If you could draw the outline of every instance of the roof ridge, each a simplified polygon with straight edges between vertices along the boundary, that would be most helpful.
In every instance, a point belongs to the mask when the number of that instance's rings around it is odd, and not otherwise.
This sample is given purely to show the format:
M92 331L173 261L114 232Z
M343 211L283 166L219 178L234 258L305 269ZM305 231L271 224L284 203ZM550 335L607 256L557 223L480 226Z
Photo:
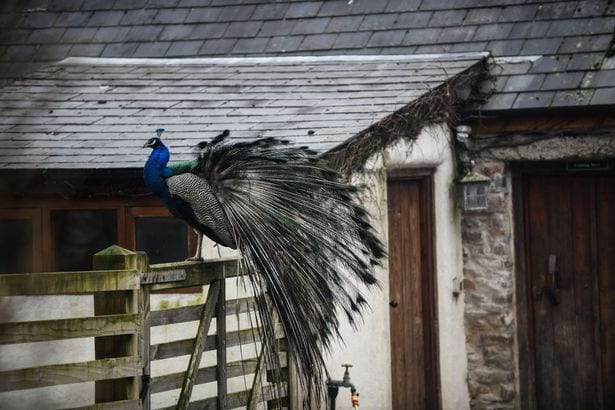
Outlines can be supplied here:
M121 58L87 57L69 57L53 64L60 65L173 65L222 64L246 64L320 62L330 62L339 61L348 62L355 61L359 62L382 61L418 61L441 60L472 60L490 57L490 52L469 52L467 53L442 53L432 54L384 55L333 55L311 56L282 56L240 57L206 58Z

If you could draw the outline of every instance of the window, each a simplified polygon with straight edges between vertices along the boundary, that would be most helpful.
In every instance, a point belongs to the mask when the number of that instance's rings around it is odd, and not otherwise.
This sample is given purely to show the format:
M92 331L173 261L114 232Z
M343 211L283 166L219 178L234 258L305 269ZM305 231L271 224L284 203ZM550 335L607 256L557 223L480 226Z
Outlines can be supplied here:
M53 199L27 202L23 200L7 209L0 209L0 274L45 271L72 271L92 269L92 258L95 253L113 244L129 249L147 251L151 263L171 262L184 260L195 251L196 236L184 222L172 216L155 198L146 197L137 199L79 200L68 201Z
M53 242L54 270L63 271L92 270L92 255L118 242L117 215L117 209L107 210L57 210L51 211L51 220L53 236Z
M39 214L34 210L14 210L10 211L0 210L0 274L13 273L22 273L35 271L40 269L40 263L36 263L34 255L40 252L40 238L35 233L35 226L40 222Z

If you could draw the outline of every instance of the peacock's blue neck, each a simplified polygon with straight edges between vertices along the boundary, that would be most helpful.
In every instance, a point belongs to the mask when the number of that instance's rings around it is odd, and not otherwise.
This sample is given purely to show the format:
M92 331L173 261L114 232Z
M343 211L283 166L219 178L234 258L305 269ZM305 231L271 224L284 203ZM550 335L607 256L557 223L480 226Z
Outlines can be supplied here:
M165 179L172 175L171 171L167 166L170 156L168 148L161 141L160 144L154 148L144 167L143 173L146 186L155 194L161 197L166 202L170 197L167 185Z

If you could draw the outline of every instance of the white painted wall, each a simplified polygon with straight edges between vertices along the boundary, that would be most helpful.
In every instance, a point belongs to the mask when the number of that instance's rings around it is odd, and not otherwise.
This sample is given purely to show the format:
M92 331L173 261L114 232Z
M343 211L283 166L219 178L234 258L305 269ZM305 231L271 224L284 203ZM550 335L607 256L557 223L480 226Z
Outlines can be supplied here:
M357 183L367 183L366 203L374 219L374 224L383 241L387 242L387 228L386 173L388 169L401 168L433 169L435 216L435 248L438 302L440 362L440 372L443 409L469 409L469 397L466 380L467 364L465 344L463 294L457 298L452 297L453 277L462 275L462 250L459 218L451 188L455 177L453 155L448 127L443 125L424 129L414 143L399 141L384 152L375 156L368 162L366 175L356 176ZM340 329L346 343L335 348L328 361L328 368L334 378L341 379L343 372L341 364L350 363L354 366L350 372L352 381L357 387L360 394L362 408L383 410L391 408L391 388L392 384L390 359L389 298L388 267L384 266L378 274L383 289L372 293L369 299L373 312L366 316L364 325L356 332L347 325ZM336 402L338 410L351 409L350 395L347 389L341 389Z

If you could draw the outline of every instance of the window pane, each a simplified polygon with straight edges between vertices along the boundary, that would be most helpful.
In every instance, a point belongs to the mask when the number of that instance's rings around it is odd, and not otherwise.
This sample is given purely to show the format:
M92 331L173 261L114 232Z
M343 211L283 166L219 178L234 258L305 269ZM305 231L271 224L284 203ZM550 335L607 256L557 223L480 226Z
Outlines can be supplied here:
M51 215L54 237L55 270L63 271L86 270L92 270L92 258L95 253L117 243L117 217L116 210L71 210L69 211L53 211Z
M136 234L136 249L140 251L146 251L149 257L149 262L153 264L158 263L181 261L186 259L188 255L187 226L184 222L175 217L139 217L135 218Z
M33 246L32 229L32 221L28 219L6 219L0 221L0 274L13 273L23 273L32 271Z

